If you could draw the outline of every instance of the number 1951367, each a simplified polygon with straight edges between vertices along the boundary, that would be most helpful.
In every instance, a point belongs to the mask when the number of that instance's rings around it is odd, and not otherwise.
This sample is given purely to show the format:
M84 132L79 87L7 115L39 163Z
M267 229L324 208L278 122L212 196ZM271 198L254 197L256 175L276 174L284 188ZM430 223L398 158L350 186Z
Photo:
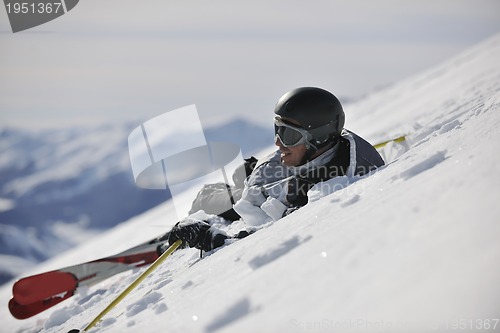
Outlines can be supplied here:
M58 2L50 3L7 3L6 6L8 14L46 14L58 13L60 9L63 10L61 2L57 3Z
M445 327L448 330L495 330L499 322L499 319L458 319L456 320L447 321Z

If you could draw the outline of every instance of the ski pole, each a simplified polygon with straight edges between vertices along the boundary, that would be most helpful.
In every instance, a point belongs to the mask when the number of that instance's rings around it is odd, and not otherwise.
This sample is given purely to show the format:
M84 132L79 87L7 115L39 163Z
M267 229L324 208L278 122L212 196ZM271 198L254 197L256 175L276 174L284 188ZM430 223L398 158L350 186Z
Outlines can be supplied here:
M393 139L392 139L373 145L374 148L378 149L383 147L389 143L390 142L395 142L397 143L402 142L406 140L406 136L404 135Z
M111 310L121 301L136 287L152 272L172 253L180 246L182 242L181 240L177 240L145 271L138 277L121 293L103 310L82 330L74 329L71 330L67 333L73 333L86 332L94 326Z

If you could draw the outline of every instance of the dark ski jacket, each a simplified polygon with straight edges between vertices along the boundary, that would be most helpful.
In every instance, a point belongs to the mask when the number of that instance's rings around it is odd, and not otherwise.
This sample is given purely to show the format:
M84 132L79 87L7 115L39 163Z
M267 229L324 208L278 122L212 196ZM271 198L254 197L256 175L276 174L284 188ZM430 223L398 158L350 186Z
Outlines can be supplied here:
M340 176L352 177L365 175L379 167L384 166L384 161L375 148L361 137L350 131L344 130L339 140L333 157L320 166L297 173L291 173L286 167L281 164L279 150L259 162L253 157L246 160L244 165L239 168L249 177L243 182L240 176L241 172L236 172L233 178L236 186L230 186L226 184L215 184L205 185L194 201L190 213L203 209L206 213L219 215L228 220L235 221L241 217L231 208L239 200L245 200L245 189L254 188L259 188L262 194L262 199L250 200L256 207L271 194L265 192L275 182L281 182L284 196L282 200L287 207L294 209L304 206L308 201L307 192L316 184ZM270 170L275 173L279 168L283 168L282 177L265 179L258 174L265 175Z
M349 177L365 175L379 167L385 164L381 156L375 148L361 137L350 131L345 131L345 134L340 137L339 144L337 151L333 158L323 166L299 175L289 182L288 194L287 201L295 207L304 206L307 202L307 192L316 184L340 176L347 176Z

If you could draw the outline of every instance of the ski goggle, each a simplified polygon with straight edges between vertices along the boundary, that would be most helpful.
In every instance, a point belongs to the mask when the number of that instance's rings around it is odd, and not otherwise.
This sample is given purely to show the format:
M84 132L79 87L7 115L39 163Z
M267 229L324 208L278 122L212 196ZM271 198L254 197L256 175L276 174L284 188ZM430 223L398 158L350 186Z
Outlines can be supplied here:
M304 129L284 122L280 117L275 117L274 121L275 129L275 136L277 136L281 142L285 147L294 147L302 144L306 144L314 138L311 133Z

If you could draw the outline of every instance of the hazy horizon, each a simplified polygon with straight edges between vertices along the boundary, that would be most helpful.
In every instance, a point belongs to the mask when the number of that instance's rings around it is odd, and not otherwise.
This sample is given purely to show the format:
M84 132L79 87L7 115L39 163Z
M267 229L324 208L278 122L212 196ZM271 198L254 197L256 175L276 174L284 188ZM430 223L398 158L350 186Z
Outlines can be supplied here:
M284 92L299 86L320 86L333 92L344 102L414 75L438 64L500 31L500 2L493 0L451 0L410 2L393 0L359 1L319 1L312 3L297 1L283 1L236 3L230 1L200 2L177 2L151 1L143 4L126 0L81 0L74 9L56 20L24 32L12 34L5 10L0 10L0 97L0 125L30 127L50 127L71 124L88 124L114 120L137 119L145 120L168 111L196 103L202 122L209 123L237 117L251 119L260 124L268 123L275 103Z

